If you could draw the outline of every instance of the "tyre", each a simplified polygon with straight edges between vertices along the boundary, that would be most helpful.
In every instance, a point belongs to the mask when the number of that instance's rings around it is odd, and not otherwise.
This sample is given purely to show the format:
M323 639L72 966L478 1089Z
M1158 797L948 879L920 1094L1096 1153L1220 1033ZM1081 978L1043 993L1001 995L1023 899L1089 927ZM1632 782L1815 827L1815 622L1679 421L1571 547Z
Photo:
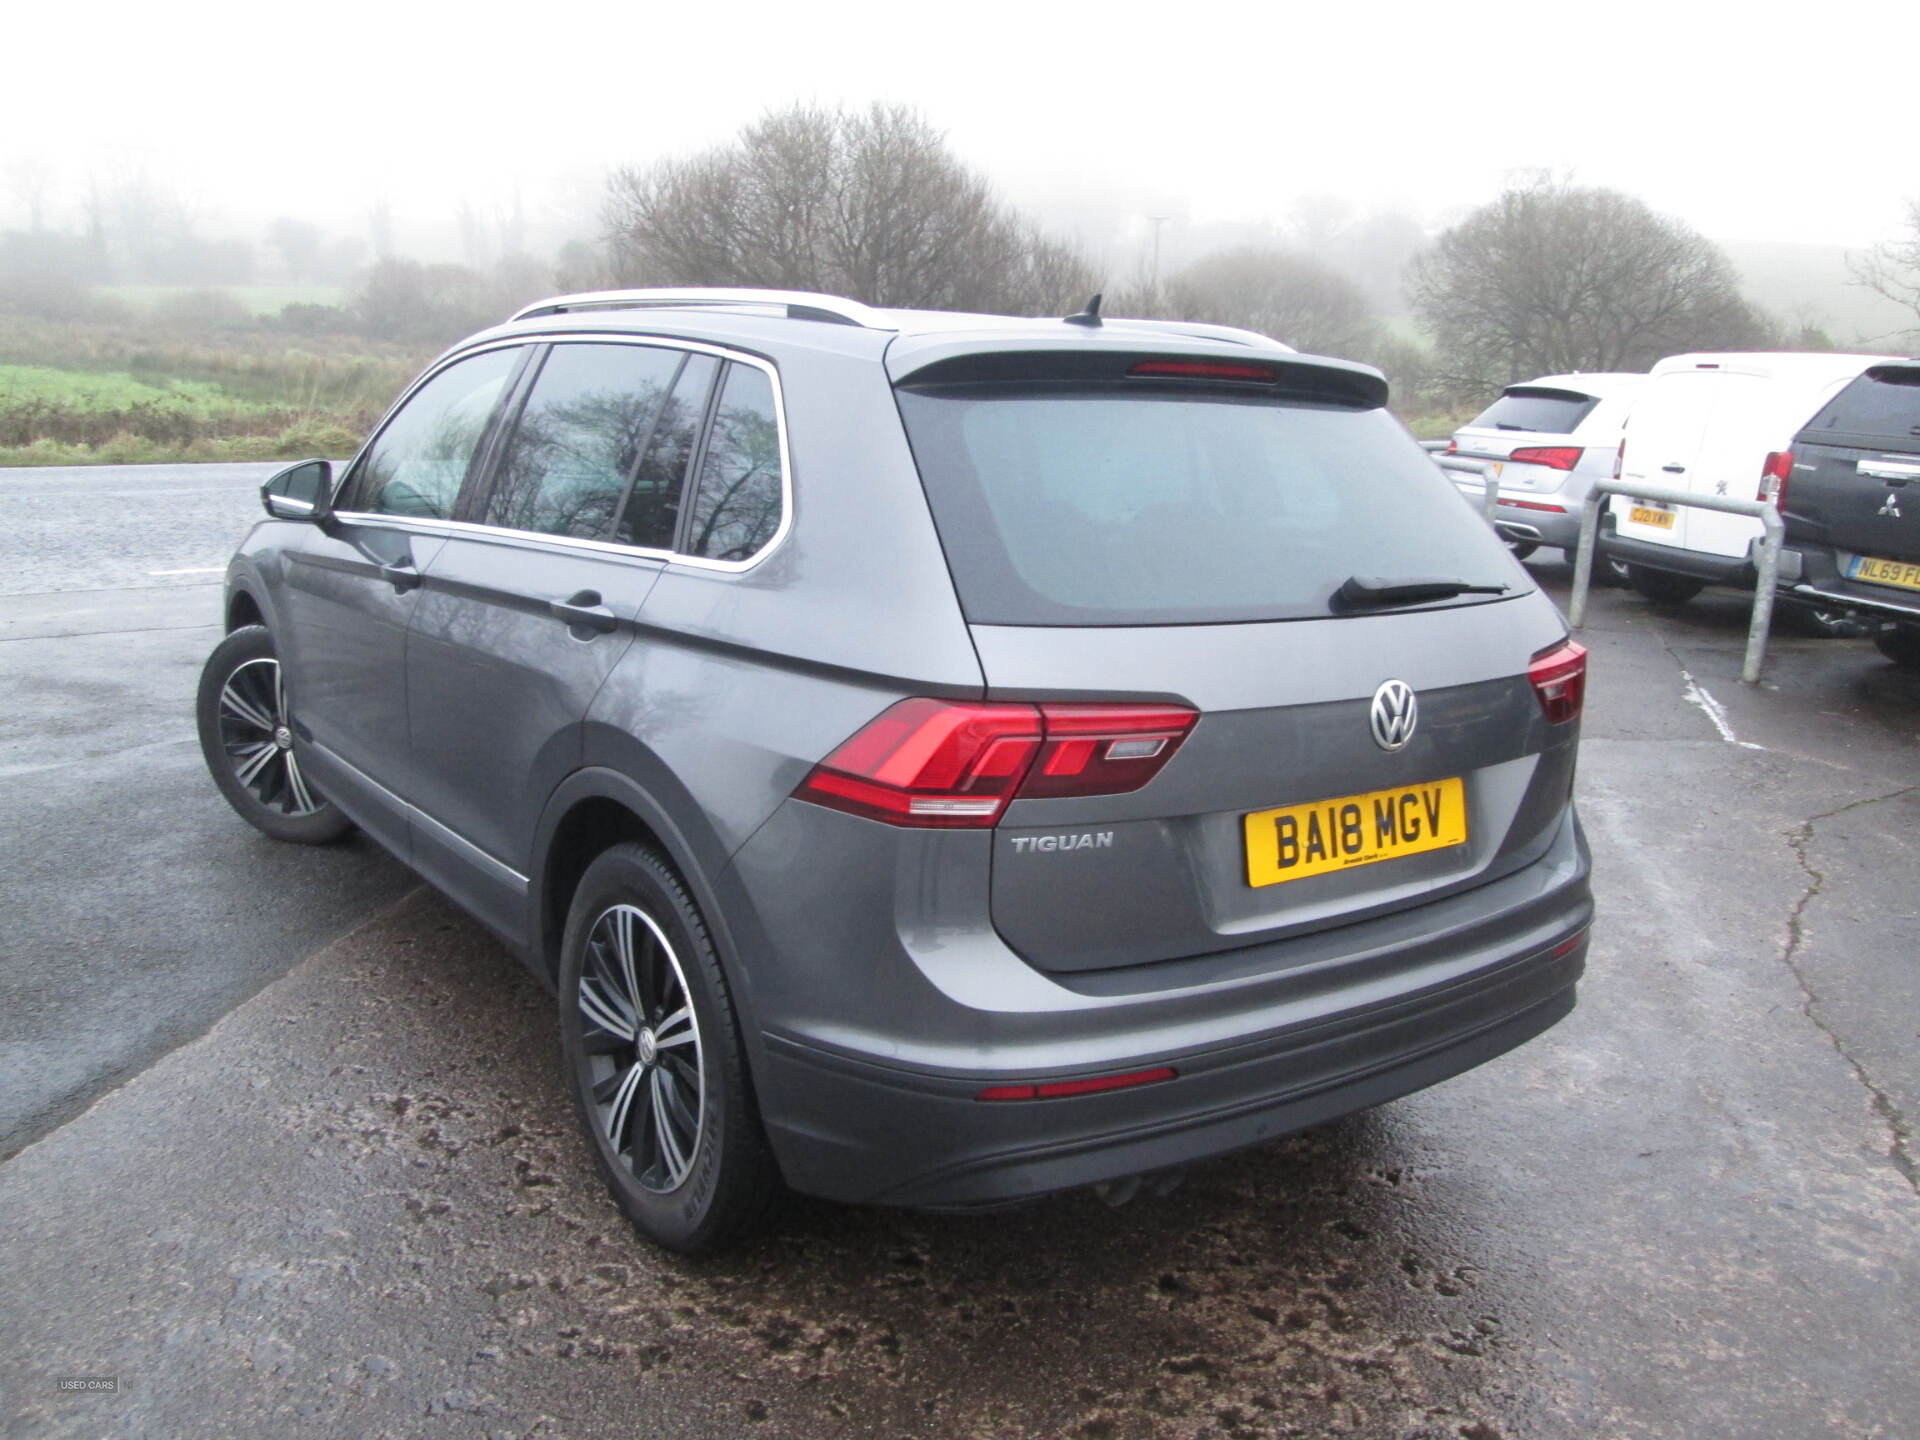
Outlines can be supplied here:
M1885 657L1905 669L1920 670L1920 626L1899 624L1879 632L1875 637L1875 645Z
M1706 581L1630 564L1626 568L1626 577L1628 585L1647 600L1662 604L1682 604L1692 599L1705 588Z
M293 733L285 683L269 631L259 624L235 629L218 644L203 669L196 700L196 720L203 756L214 781L234 811L272 839L321 845L339 839L351 829L351 821L307 780L293 749Z
M597 1168L629 1220L654 1243L684 1254L711 1254L747 1233L764 1218L779 1190L777 1170L759 1122L729 989L702 916L679 879L657 851L625 842L604 852L586 869L570 907L563 943L558 990L562 1047L570 1091Z

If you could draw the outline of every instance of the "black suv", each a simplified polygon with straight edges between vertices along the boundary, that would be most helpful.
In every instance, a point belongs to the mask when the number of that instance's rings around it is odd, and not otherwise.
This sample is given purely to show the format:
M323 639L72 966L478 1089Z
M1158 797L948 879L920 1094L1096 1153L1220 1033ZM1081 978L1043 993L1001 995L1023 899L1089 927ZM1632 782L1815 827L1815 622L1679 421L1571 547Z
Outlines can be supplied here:
M1881 630L1876 642L1883 654L1905 668L1920 669L1920 482L1920 359L1871 367L1834 397L1795 438L1782 501L1786 546L1799 555L1800 577L1786 588L1788 594L1824 607L1849 608L1892 623Z

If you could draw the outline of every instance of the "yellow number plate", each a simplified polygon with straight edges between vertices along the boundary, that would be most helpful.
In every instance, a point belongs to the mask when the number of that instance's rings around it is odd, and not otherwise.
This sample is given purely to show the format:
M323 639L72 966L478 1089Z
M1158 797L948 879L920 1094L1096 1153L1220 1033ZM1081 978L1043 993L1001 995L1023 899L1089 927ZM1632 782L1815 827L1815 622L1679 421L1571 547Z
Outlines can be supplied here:
M1465 843L1468 832L1462 779L1447 779L1251 813L1244 818L1249 886L1258 887Z
M1860 555L1853 562L1850 578L1920 591L1920 564L1910 563Z
M1642 505L1630 506L1629 518L1632 523L1647 525L1671 530L1675 523L1675 515L1673 511Z

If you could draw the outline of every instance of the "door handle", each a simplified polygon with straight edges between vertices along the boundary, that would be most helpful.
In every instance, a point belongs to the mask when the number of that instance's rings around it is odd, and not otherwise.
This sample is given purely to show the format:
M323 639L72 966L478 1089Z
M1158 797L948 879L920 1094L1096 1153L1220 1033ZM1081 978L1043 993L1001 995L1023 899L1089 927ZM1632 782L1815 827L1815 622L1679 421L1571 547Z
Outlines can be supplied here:
M552 615L574 628L583 628L602 633L612 632L618 626L618 619L612 610L605 606L599 593L590 589L575 594L564 601L550 601L548 607Z
M1862 459L1856 462L1856 471L1862 475L1885 480L1891 485L1900 485L1914 479L1920 479L1920 464L1880 460Z
M1661 469L1666 473L1679 474L1684 473L1686 467L1676 464L1666 464Z
M415 566L409 562L382 564L378 567L380 575L394 586L396 593L402 593L419 587L422 582L421 574Z

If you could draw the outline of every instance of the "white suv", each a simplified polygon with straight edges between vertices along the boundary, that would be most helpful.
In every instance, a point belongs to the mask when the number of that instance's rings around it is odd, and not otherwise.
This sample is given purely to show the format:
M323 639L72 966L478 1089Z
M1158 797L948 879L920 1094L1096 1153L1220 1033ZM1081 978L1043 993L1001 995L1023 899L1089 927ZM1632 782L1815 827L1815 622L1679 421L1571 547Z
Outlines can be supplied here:
M1611 476L1622 428L1635 394L1649 377L1642 373L1596 373L1547 376L1507 387L1498 399L1453 436L1446 453L1496 465L1500 494L1496 527L1516 556L1523 559L1543 544L1571 552L1577 546L1581 509L1597 480ZM1479 479L1455 473L1455 483L1477 507L1483 497Z

